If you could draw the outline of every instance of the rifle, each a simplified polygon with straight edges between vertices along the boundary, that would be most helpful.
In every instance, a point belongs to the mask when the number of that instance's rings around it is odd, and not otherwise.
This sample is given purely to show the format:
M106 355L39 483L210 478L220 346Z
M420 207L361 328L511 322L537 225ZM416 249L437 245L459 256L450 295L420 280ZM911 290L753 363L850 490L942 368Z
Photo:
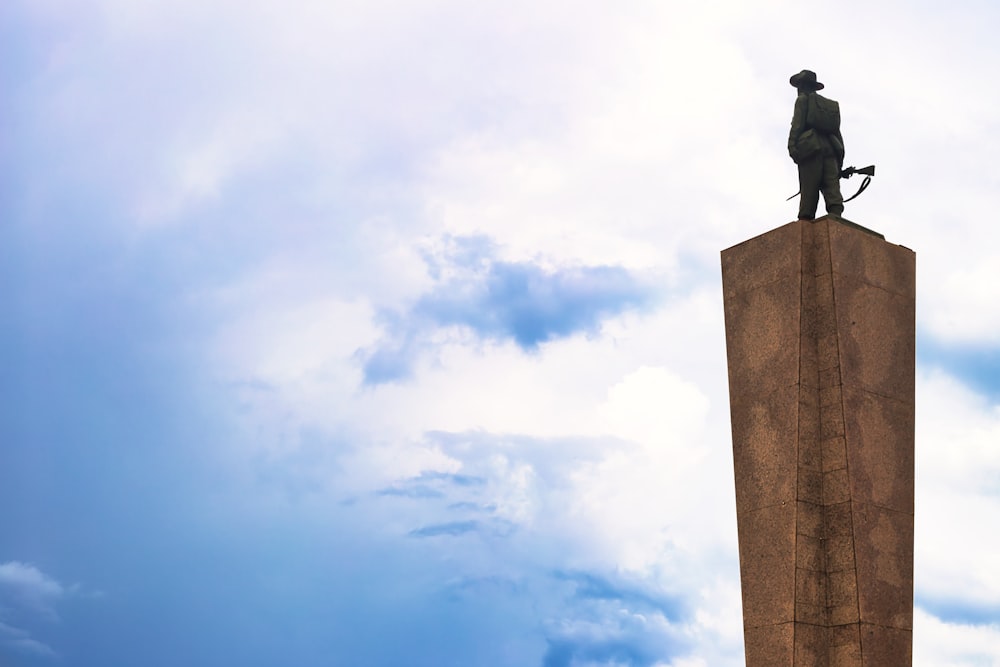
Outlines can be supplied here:
M843 179L848 179L856 173L864 175L865 177L857 192L849 198L844 200L845 203L851 201L863 192L868 186L875 171L875 165L871 165L861 168L856 168L852 166L842 170L839 175Z
M843 179L848 179L855 174L863 174L865 177L860 187L856 193L849 198L844 200L845 203L851 201L863 192L868 186L875 171L875 165L870 165L866 167L857 168L853 166L843 169L839 173L839 177ZM799 195L801 192L800 190L785 200L788 201Z
M870 165L870 166L859 168L852 166L842 170L839 174L840 178L847 179L857 173L871 177L875 175L875 165Z

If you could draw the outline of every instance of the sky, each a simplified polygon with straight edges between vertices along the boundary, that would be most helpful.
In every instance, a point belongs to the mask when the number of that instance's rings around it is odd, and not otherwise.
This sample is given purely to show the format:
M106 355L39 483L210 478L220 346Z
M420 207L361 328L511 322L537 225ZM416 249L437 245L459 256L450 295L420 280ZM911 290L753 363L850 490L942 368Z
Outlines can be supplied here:
M847 206L845 216L918 253L914 666L1000 666L1000 232L993 209L1000 186L1000 92L993 84L1000 61L1000 10L991 2L736 0L532 0L6 0L0 8L0 664L6 667L258 666L731 667L744 662L719 251L795 219L796 171L785 146L794 97L788 76L812 68L841 107L848 165L878 164L871 188Z

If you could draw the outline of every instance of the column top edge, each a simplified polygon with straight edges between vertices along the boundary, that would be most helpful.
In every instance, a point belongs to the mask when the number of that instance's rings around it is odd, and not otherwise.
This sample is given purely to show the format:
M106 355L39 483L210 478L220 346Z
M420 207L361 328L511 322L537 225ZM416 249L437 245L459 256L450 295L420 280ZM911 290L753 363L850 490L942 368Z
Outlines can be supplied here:
M842 217L830 215L826 215L812 220L795 220L752 237L734 245L724 249L720 252L724 253L771 233L790 226L797 224L828 222L836 223L849 228L868 234L888 243L883 234L855 222ZM896 244L890 244L909 251L913 253L913 250L902 245Z

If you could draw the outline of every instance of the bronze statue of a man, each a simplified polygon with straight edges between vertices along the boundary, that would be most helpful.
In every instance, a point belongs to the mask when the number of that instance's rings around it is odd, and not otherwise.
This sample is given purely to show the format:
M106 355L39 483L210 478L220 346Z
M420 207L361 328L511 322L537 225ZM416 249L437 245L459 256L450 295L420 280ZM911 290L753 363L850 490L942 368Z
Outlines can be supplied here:
M823 195L827 213L838 217L843 214L844 206L839 181L845 153L843 138L840 129L839 104L816 93L825 87L811 70L803 70L790 78L790 84L797 89L797 94L788 142L789 155L798 166L800 191L799 219L810 220L815 218L820 191Z

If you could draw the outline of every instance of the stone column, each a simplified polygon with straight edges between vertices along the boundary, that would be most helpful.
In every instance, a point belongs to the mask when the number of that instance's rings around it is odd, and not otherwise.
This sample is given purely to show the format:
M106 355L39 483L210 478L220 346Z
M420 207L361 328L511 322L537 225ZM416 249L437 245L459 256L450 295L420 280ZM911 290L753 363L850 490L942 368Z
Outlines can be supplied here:
M796 221L723 251L722 265L747 667L907 667L911 666L913 577L915 256L911 250L886 242L881 235L847 221L826 217L813 221Z

